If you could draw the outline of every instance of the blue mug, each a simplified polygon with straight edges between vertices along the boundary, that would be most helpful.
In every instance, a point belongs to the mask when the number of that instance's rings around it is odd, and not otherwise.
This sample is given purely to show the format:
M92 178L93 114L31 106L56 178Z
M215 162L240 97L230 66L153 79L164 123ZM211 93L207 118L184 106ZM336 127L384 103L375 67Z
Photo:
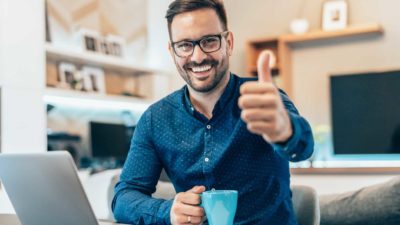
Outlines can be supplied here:
M237 207L238 196L238 192L235 190L214 190L210 191L202 192L201 197L202 203L201 205L204 209L206 214L209 225L233 225Z

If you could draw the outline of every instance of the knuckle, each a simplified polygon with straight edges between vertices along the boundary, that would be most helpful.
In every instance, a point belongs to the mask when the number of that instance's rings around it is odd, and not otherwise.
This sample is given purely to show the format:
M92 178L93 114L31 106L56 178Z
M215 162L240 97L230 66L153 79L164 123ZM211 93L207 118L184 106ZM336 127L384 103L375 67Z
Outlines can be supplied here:
M202 208L199 207L195 209L194 212L196 215L201 216L203 215L203 211Z
M176 199L179 201L183 201L182 200L184 197L185 193L181 193L183 192L179 193L176 195Z
M248 119L248 112L245 110L243 110L241 114L242 119L245 121L249 120Z
M243 108L244 106L244 98L245 97L241 96L238 101L238 104L240 108Z

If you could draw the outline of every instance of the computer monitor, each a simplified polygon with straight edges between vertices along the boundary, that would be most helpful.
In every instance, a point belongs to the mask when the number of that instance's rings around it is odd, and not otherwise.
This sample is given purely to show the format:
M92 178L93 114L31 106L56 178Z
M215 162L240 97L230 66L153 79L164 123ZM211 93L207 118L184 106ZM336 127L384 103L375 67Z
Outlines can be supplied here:
M110 158L125 159L130 147L130 143L135 127L128 127L122 124L116 124L108 123L96 122L90 121L90 138L92 154L93 158Z
M331 90L331 111L332 119L333 147L335 155L362 154L400 154L400 71L390 71L388 72L382 72L359 74L332 76L330 80Z

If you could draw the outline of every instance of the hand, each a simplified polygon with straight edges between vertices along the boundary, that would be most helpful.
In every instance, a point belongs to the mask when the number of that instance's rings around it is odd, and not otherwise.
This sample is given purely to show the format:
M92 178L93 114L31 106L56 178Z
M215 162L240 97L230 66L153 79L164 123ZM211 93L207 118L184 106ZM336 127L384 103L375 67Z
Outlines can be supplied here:
M268 142L274 143L287 141L291 137L293 132L290 119L282 101L279 91L273 83L269 63L269 53L264 51L260 55L258 59L257 65L259 81L247 82L242 85L240 90L241 96L238 103L240 108L242 109L241 118L247 123L247 127L250 132L261 135Z
M199 194L203 193L205 190L205 186L196 186L186 192L181 192L176 195L171 209L170 216L172 225L189 224L202 224L204 215L204 209L198 205L202 202Z

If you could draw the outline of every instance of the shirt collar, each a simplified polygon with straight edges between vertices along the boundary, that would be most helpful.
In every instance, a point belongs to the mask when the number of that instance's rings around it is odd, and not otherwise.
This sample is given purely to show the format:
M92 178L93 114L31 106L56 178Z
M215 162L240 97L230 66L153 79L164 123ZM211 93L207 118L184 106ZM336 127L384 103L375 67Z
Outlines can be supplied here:
M214 107L213 112L213 116L221 112L226 105L234 94L235 92L237 82L238 84L238 80L237 78L234 74L230 73L230 78L228 83L221 96ZM191 114L195 114L195 110L190 100L189 91L189 90L186 84L184 90L184 103L185 107Z

